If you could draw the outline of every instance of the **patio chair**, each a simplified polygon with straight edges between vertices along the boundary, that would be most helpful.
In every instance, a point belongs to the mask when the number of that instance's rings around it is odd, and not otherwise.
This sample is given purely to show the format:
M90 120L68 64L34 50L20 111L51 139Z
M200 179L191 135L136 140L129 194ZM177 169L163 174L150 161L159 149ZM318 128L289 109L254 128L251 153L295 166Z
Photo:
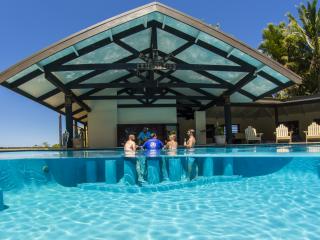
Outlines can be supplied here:
M285 125L281 124L276 128L275 136L276 134L276 143L278 143L280 141L288 141L290 144L292 141L292 134L293 132L288 130L288 129Z
M310 140L319 139L320 141L320 125L314 122L312 122L312 124L308 126L308 130L303 132L306 134L306 142L307 144L308 140Z
M259 141L261 143L263 133L257 133L255 128L251 127L253 126L248 126L245 130L245 134L246 142L249 143L251 141Z

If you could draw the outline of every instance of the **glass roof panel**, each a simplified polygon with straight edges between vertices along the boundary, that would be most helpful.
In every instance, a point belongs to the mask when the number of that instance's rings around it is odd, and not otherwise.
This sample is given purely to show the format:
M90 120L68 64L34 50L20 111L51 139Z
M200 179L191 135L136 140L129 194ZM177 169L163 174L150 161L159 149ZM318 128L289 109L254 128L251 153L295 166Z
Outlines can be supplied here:
M18 88L35 97L38 97L56 88L54 85L49 82L44 78L44 74L41 75L19 86Z
M63 104L65 99L63 98L65 97L64 93L61 92L57 94L49 98L48 98L45 100L43 101L45 102L52 106L56 107L62 104Z
M115 96L118 90L121 90L118 88L106 88L108 89L103 89L100 91L92 95L93 96Z
M44 66L57 60L74 52L72 48L73 47L68 47L63 50L56 53L40 61L39 64L42 66Z
M159 49L161 51L168 54L175 50L187 42L187 41L172 34L162 30L158 28L157 31L158 50Z
M187 88L171 88L174 90L178 92L187 96L202 96L204 95L200 93L191 89Z
M225 90L226 92L226 89L210 88L203 88L201 89L215 96L220 96Z
M209 44L214 46L224 51L229 52L232 48L232 46L206 33L202 32L199 33L198 39Z
M6 81L6 82L11 83L32 72L38 69L37 66L33 65L25 69L13 76L7 80Z
M156 105L157 104L176 104L176 100L172 99L159 99L154 102L152 103Z
M148 21L155 20L162 23L165 15L159 12L153 12L149 14L148 13L147 19L148 17Z
M142 103L136 100L132 99L120 99L122 100L117 100L117 103L120 104L142 104Z
M75 119L76 118L79 118L87 114L85 111L83 111L77 114L73 115Z
M196 64L200 64L225 65L237 66L239 65L235 63L212 52L208 50L196 45L192 45L192 46L188 48L184 51L175 56L176 57L188 63Z
M131 53L114 43L112 43L107 45L96 50L86 54L66 63L66 65L71 64L81 64L100 63L112 63L116 61L131 55Z
M114 35L116 34L124 31L137 26L139 25L143 25L145 22L145 16L143 16L132 20L119 25L113 28L112 29L112 34Z
M265 79L260 76L258 76L253 80L251 81L243 87L241 88L244 90L248 92L249 92L255 96L259 96L277 87L277 85Z
M256 67L261 67L259 66L263 65L261 62L245 53L244 53L241 51L237 49L235 49L232 51L232 55L234 55L234 56L239 58L244 61Z
M109 38L111 34L109 29L106 31L102 32L86 39L75 44L75 48L77 49L81 49L88 46L100 41L104 39Z
M122 41L139 51L142 51L150 47L151 39L151 28L144 30L134 34L122 39Z
M74 80L87 74L91 72L92 71L63 71L61 72L56 72L54 73L60 81L66 84Z
M165 20L164 21L165 25L167 25L176 29L189 35L193 37L197 37L199 33L199 30L175 19L168 16L165 16Z
M140 77L134 76L130 78L127 80L131 83L137 83L142 81L142 79L138 78Z
M263 71L267 73L278 80L283 83L286 83L290 81L288 78L277 72L271 68L267 66L264 66Z
M200 101L202 105L206 105L210 103L212 101L210 100L202 100Z
M109 70L96 76L83 82L84 83L107 83L117 79L126 75L130 73L129 72L125 70Z
M140 58L135 58L137 59L134 59L128 62L129 63L145 63L145 61Z
M252 99L249 98L238 92L233 93L230 97L230 101L235 103L239 103L252 102Z
M218 71L207 71L210 73L234 85L235 84L248 74L247 72L236 72Z
M86 93L91 90L92 90L92 88L88 89L90 88L86 89L72 89L72 91L75 95L79 96Z
M172 75L176 77L185 82L190 83L209 83L216 84L218 83L196 72L189 70L176 70Z

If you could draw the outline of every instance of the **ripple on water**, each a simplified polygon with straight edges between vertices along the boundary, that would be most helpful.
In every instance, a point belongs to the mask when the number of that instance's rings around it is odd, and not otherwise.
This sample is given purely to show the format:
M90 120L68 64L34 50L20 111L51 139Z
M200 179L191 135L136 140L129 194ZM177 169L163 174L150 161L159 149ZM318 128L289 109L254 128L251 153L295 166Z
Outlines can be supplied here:
M188 188L164 192L129 194L131 193L113 193L94 191L86 191L75 188L64 188L58 185L42 186L37 191L25 189L18 192L6 192L5 197L6 203L10 208L0 213L0 233L1 239L85 239L109 239L233 239L317 239L320 235L320 180L313 175L289 176L274 174L273 175L244 179L237 182L222 182L194 188Z

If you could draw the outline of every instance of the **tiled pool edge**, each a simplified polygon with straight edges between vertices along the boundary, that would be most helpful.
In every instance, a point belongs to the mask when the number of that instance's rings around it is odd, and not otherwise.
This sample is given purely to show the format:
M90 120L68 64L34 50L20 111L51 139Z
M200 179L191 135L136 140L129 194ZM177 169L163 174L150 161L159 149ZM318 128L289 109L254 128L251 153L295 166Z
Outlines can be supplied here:
M194 187L213 183L220 182L227 182L240 181L242 178L242 176L216 176L212 177L201 177L190 181L168 182L164 182L159 184L149 185L148 184L140 186L134 185L129 186L124 184L120 184L92 183L88 183L78 184L77 187L84 190L93 190L110 192L119 193L139 193L160 192L169 191L171 190Z

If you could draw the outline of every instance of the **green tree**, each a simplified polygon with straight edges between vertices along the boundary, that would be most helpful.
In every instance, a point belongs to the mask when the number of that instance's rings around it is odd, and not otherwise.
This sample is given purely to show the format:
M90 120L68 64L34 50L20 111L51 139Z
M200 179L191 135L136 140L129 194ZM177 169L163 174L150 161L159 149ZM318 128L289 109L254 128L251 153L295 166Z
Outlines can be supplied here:
M288 16L289 24L282 22L278 25L270 24L263 31L263 41L259 47L263 52L284 65L301 76L303 80L301 85L291 87L279 93L277 97L286 98L297 95L309 95L320 91L320 71L319 50L320 12L317 8L317 1L308 2L307 6L301 5L298 8L299 17L301 24L289 12Z
M320 49L319 45L320 27L320 11L317 7L318 0L315 0L308 2L306 6L302 4L298 7L298 11L300 23L296 20L292 14L288 13L289 23L289 29L290 33L297 36L301 39L305 46L305 51L310 57L310 64L309 71L306 77L309 81L307 82L313 82L313 85L316 85L316 92L320 92Z

